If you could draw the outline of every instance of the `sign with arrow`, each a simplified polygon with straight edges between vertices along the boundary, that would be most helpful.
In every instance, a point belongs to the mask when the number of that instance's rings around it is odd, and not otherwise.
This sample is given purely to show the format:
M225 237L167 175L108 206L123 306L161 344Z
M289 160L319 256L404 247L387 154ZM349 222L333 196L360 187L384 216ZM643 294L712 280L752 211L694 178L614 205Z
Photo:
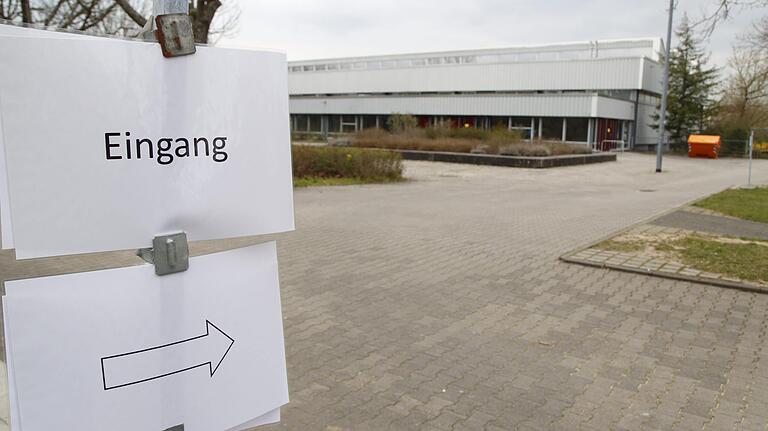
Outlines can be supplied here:
M234 339L222 331L215 325L206 319L206 333L199 336L163 345L102 358L101 362L104 390L111 390L142 383L207 366L212 378L234 343Z
M189 271L157 278L151 265L60 276L7 282L3 300L12 410L13 422L20 425L13 431L48 431L52 429L87 431L160 431L184 424L185 431L214 431L237 430L276 418L275 411L288 402L288 393L275 243L270 243L191 259Z

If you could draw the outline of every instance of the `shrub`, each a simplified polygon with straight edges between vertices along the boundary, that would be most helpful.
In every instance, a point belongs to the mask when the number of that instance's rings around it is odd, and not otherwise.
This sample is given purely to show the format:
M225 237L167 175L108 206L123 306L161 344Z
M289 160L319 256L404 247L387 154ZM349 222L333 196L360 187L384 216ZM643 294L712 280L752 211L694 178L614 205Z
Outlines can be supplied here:
M418 120L413 116L409 114L404 114L394 113L389 116L387 121L387 125L390 131L395 134L407 132L414 129L418 126Z
M458 128L452 129L451 138L464 139L487 140L491 134L483 129L472 128Z
M534 142L522 141L519 131L495 130L491 132L474 129L453 129L447 130L443 127L435 127L426 130L415 129L405 134L391 134L381 130L368 130L355 134L351 139L351 145L355 147L444 152L499 154L505 155L539 157L570 154L586 154L591 153L591 149L588 145L568 144L558 142L538 141ZM458 132L458 134L464 133L463 138L456 137L458 130L476 130L476 132ZM482 135L484 139L475 139ZM475 138L467 138L474 135Z
M376 150L367 150L352 148L318 147L310 146L292 146L293 178L355 178L374 181L394 181L402 179L403 166L401 156L390 151Z
M441 120L424 131L427 138L432 139L446 138L451 137L451 134L454 130L451 123L445 120Z

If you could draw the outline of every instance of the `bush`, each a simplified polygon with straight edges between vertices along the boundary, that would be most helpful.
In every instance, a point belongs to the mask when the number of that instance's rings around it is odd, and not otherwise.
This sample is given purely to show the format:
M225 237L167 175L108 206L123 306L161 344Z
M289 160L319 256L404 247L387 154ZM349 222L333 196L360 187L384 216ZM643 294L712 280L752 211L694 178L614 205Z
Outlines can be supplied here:
M418 120L414 116L407 114L402 114L394 113L389 116L387 121L387 125L390 131L395 134L407 132L414 129L418 126Z
M490 133L482 129L472 128L457 128L452 130L450 137L458 139L464 139L485 140L489 139Z
M402 179L403 166L401 156L390 151L374 150L367 150L352 148L319 147L307 146L292 146L293 178L354 178L372 181L396 181Z
M514 156L541 157L553 155L578 154L591 154L591 148L586 145L570 144L543 141L537 142L531 142L523 141L520 132L503 129L490 131L475 129L451 129L441 125L427 129L415 129L406 134L391 134L382 130L372 129L357 133L352 138L351 145L355 147L444 152L498 154Z

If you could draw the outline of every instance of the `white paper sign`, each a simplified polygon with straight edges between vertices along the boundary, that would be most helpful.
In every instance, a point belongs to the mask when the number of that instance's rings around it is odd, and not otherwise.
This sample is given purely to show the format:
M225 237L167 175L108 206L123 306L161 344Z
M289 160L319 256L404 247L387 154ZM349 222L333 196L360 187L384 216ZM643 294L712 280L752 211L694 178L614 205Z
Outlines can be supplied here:
M189 271L157 278L151 265L87 273L7 282L5 302L6 343L15 402L16 421L23 431L47 431L53 429L88 431L163 430L183 423L186 431L209 431L240 430L279 419L279 407L288 402L288 396L275 243L268 244L191 259Z
M293 212L286 63L284 54L219 48L199 47L196 55L171 59L163 58L155 44L85 38L63 39L4 37L0 49L0 57L9 67L0 68L0 95L14 243L18 259L145 247L159 233L186 231L190 240L224 238L281 232L293 229Z
M10 214L10 204L7 180L7 172L5 156L5 150L3 140L2 113L0 110L0 248L4 250L13 248L12 225ZM0 106L2 106L1 98L2 96L0 93Z
M12 226L10 214L10 206L7 181L5 157L5 151L3 142L2 121L2 114L0 111L0 248L5 249L10 249L14 248L12 234ZM63 39L86 38L96 38L93 36L78 34L49 31L4 24L0 24L0 37L9 36L16 36L42 38L59 38ZM0 43L4 43L1 38Z

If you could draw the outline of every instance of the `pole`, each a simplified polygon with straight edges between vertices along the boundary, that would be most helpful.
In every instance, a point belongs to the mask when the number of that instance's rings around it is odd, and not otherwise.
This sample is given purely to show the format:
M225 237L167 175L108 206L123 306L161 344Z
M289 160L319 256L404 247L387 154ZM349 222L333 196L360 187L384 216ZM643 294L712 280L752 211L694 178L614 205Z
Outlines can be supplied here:
M754 137L754 130L751 130L749 142L749 166L748 173L749 171L748 178L748 188L752 188L752 165L753 159Z
M657 148L657 152L656 173L662 173L663 145L665 140L666 130L666 119L667 103L669 88L670 58L671 52L671 45L673 18L675 4L675 0L670 0L668 25L665 52L665 60L663 86L660 117L660 131L659 142Z
M154 0L153 5L153 16L157 16L161 15L170 14L180 13L187 14L189 13L189 0Z

